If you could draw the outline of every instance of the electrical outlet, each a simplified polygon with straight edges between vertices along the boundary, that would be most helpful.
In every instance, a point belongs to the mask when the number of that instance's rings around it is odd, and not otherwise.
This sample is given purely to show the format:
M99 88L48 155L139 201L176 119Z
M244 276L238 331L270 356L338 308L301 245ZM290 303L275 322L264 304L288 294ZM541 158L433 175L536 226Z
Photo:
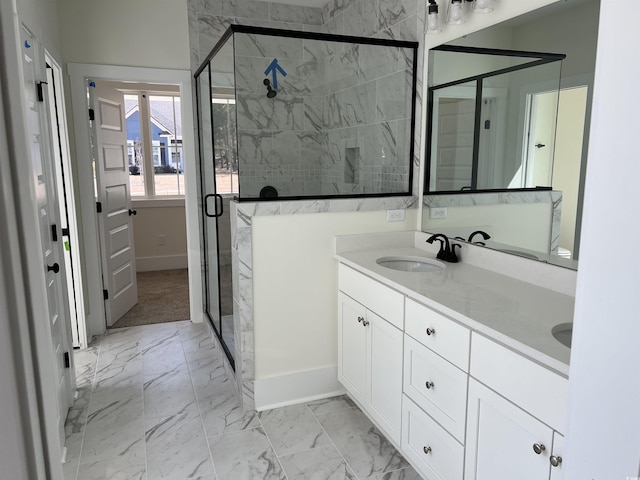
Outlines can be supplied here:
M161 246L165 246L166 244L166 235L162 234L160 235L158 235L158 245Z
M387 221L390 222L397 222L404 221L405 219L405 210L401 209L396 209L398 210L387 210Z
M447 218L447 208L445 207L431 207L430 210L430 219L443 219Z

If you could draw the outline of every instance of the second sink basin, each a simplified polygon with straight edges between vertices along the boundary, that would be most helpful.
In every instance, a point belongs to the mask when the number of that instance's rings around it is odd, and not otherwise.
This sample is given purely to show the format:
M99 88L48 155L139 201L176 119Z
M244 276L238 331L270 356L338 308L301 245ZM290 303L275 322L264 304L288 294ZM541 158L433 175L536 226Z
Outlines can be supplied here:
M572 332L573 323L564 323L556 325L552 328L551 332L555 339L567 347L571 348Z
M432 260L427 258L415 256L389 256L376 259L377 264L386 268L400 271L411 272L435 272L440 271L446 268L445 264L436 260Z

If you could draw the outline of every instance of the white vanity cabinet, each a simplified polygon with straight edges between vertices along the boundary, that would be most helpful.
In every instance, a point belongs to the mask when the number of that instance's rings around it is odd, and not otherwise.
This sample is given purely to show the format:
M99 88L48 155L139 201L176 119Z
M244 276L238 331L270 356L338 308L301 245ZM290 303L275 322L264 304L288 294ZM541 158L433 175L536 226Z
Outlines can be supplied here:
M338 378L350 394L426 480L563 480L562 465L563 433L566 427L568 379L531 359L499 343L493 337L439 312L437 307L428 307L388 286L343 264L339 264L339 287Z
M403 389L405 396L403 403L403 420L402 451L429 480L462 480L463 475L469 354L470 330L436 311L407 298L405 302L405 324Z
M562 476L562 435L557 431L565 427L568 380L486 338L473 333L471 353L471 376L469 384L466 455L465 460L465 480L504 480L516 478L524 480L560 480Z
M403 295L341 265L339 285L338 378L352 396L380 426L386 435L400 445L401 419L403 343L402 321L403 315ZM392 319L392 323L376 313L373 309L384 311Z

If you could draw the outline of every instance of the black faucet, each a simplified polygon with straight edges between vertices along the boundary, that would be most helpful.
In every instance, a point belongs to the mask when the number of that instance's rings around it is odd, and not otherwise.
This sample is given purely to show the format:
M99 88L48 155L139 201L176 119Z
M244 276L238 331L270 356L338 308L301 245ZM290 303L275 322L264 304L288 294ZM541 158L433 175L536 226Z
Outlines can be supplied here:
M448 262L453 263L457 263L458 259L455 251L455 247L462 247L458 244L450 244L447 236L443 234L434 234L425 241L431 244L437 239L440 243L440 248L435 258Z
M474 232L469 235L468 240L469 243L473 243L484 246L486 245L485 243L480 241L476 242L473 242L473 237L477 235L481 235L485 241L491 238L491 236L485 232L479 230Z

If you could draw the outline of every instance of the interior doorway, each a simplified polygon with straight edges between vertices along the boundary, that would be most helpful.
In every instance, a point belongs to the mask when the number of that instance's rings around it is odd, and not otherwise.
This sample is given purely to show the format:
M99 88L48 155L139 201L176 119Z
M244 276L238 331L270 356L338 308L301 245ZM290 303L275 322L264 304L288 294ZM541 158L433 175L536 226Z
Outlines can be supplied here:
M78 64L69 64L68 69L71 80L71 90L77 158L93 158L89 117L93 112L88 111L87 93L91 87L91 82L127 82L132 89L136 83L178 86L180 99L179 107L184 135L182 149L184 153L184 198L179 199L183 206L186 227L182 228L186 235L186 250L189 284L189 318L195 322L202 321L202 281L200 273L200 257L198 231L198 218L195 147L194 143L191 86L191 74L187 71L165 70L130 67ZM105 329L105 302L103 288L100 244L97 232L98 219L95 176L93 163L78 161L77 170L85 251L86 279L86 290L91 311L86 316L87 336L103 333ZM129 158L129 148L125 145L120 156L120 166L125 165L128 185L130 181ZM141 200L143 207L130 205L131 195L128 204L120 210L136 210L132 215L137 222L142 214L138 208L145 208L144 202L151 199ZM177 200L165 198L163 202L173 202Z
M189 319L187 238L185 204L185 160L184 156L180 89L177 85L126 81L111 81L88 79L90 104L94 110L92 126L96 179L96 197L103 204L100 219L103 283L108 290L105 299L107 326L113 328ZM114 221L119 214L123 220Z

